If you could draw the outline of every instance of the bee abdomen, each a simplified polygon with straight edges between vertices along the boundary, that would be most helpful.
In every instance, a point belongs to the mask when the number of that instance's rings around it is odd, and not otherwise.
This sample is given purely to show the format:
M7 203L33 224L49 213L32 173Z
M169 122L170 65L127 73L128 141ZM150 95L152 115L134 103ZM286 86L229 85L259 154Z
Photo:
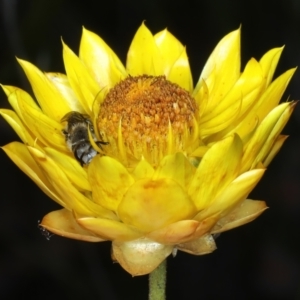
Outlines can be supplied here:
M89 164L92 159L97 155L97 151L92 147L90 143L86 142L82 142L72 147L72 150L76 159L80 162L81 165Z

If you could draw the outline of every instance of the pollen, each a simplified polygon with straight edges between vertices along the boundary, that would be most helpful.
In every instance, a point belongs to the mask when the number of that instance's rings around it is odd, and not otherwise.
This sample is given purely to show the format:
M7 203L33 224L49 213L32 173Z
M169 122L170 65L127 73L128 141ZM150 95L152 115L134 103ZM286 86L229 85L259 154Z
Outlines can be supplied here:
M155 162L163 155L177 151L182 151L185 143L184 141L193 130L196 123L195 118L197 107L195 101L188 92L176 84L169 81L163 76L144 76L129 77L122 81L109 91L104 100L101 106L98 121L98 127L100 134L109 140L110 144L118 144L119 148L121 143L126 148L125 152L129 152L139 160L142 155L148 157L151 162Z

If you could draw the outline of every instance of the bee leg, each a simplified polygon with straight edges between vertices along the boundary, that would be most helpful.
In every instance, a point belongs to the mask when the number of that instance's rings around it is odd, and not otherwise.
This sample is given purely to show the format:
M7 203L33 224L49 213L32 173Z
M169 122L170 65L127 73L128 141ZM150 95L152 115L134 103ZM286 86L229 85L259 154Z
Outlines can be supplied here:
M84 162L82 158L83 158L84 153L83 153L79 156L77 151L80 146L81 148L82 144L79 144L75 146L73 150L73 151L75 158L80 164L82 167L84 164Z
M102 144L103 145L108 145L109 143L110 142L97 141L95 142L100 149L103 150Z

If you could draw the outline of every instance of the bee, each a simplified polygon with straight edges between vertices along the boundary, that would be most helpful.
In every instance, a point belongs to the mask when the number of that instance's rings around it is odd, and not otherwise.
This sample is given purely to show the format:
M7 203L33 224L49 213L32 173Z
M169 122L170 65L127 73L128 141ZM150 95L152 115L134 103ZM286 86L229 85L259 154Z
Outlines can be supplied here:
M61 122L67 122L67 127L61 132L65 135L65 139L68 147L73 153L76 159L82 166L90 163L91 161L98 153L93 147L90 142L89 137L89 130L92 137L101 150L103 145L109 144L106 142L97 140L92 122L89 116L75 111L71 111L64 116L61 120Z

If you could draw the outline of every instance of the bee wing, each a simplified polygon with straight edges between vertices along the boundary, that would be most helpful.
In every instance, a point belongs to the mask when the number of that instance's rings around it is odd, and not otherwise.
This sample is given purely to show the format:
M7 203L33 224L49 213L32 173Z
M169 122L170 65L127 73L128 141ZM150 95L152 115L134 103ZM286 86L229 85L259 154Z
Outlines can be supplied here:
M82 114L78 112L74 111L69 111L61 120L61 122L65 122L66 121L72 123L82 122L90 124L92 124L90 118L90 116L86 114Z
M70 111L72 112L69 112L65 115L64 116L60 121L61 121L61 123L69 120L70 116L74 113L74 111Z

